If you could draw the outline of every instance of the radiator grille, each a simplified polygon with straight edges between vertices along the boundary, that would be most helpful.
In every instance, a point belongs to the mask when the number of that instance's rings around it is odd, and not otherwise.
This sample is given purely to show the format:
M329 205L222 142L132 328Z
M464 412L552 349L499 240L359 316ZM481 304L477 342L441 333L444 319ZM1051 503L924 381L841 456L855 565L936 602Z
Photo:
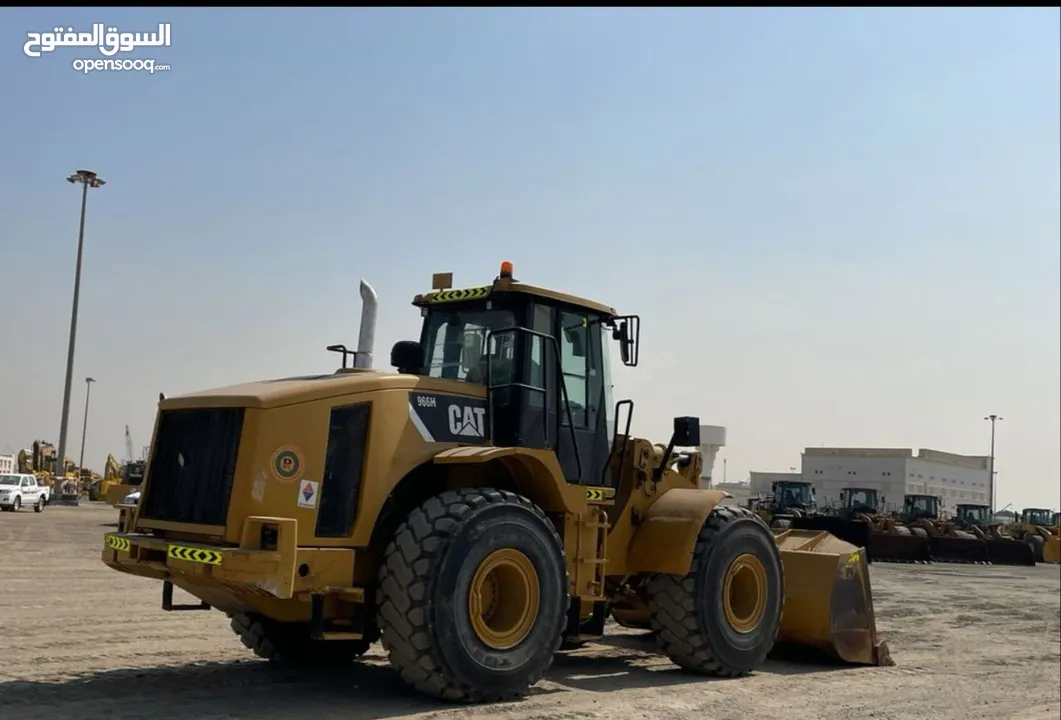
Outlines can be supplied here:
M166 410L162 412L148 470L141 514L144 518L177 522L216 525L224 525L227 517L244 415L244 408L213 408L209 409Z

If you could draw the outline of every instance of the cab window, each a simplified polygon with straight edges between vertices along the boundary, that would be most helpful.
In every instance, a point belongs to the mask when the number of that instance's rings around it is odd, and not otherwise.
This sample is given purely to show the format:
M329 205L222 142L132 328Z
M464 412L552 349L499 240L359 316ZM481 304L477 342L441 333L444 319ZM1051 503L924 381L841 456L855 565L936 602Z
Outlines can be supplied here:
M487 350L485 344L485 338L488 331L494 331L513 326L515 322L514 314L509 310L459 309L455 310L434 310L426 317L423 339L426 357L426 374L432 377L479 383L486 383ZM496 363L493 371L499 371ZM505 343L505 336L500 340Z
M561 366L569 404L572 424L577 428L583 428L588 426L587 406L589 367L589 338L587 317L579 314L567 312L560 312L560 334ZM566 413L561 413L561 422L566 425L568 421Z

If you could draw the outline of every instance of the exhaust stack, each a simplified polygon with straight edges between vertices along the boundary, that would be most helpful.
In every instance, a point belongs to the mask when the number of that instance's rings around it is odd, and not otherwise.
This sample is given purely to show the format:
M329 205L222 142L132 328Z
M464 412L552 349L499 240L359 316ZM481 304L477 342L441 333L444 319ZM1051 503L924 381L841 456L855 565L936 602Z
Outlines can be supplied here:
M362 308L357 349L354 358L354 368L372 369L373 354L378 305L378 296L372 286L362 279L359 290L362 303Z

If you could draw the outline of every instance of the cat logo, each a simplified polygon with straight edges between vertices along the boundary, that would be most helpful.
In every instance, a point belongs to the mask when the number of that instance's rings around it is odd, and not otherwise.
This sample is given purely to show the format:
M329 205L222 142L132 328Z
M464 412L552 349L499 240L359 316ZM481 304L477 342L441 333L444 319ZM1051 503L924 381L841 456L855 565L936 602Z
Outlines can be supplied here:
M470 407L451 404L448 408L449 430L455 436L471 437L482 439L485 435L485 408L479 407Z

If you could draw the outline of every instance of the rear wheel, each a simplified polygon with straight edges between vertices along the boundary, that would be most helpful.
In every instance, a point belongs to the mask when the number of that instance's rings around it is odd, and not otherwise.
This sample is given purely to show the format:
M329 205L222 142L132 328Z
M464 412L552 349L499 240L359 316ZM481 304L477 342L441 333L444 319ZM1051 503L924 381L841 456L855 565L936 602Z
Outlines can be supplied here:
M750 511L735 507L717 507L704 522L694 549L689 573L683 576L657 574L649 583L650 622L661 647L671 660L681 667L708 675L732 677L746 674L763 662L773 646L779 630L784 591L780 555L770 529Z
M243 644L254 652L259 657L280 664L323 667L347 664L364 654L368 650L378 633L373 629L366 638L359 640L315 640L310 637L310 627L308 623L283 623L253 614L238 614L231 616L230 625Z
M39 513L43 511L45 503L43 496L40 496L37 501L34 507L34 512Z
M568 605L566 568L559 535L541 510L528 499L507 491L483 488L472 488L446 492L425 502L400 526L386 550L379 575L378 612L384 648L404 680L422 692L445 699L468 702L491 701L520 697L543 676L560 644Z

